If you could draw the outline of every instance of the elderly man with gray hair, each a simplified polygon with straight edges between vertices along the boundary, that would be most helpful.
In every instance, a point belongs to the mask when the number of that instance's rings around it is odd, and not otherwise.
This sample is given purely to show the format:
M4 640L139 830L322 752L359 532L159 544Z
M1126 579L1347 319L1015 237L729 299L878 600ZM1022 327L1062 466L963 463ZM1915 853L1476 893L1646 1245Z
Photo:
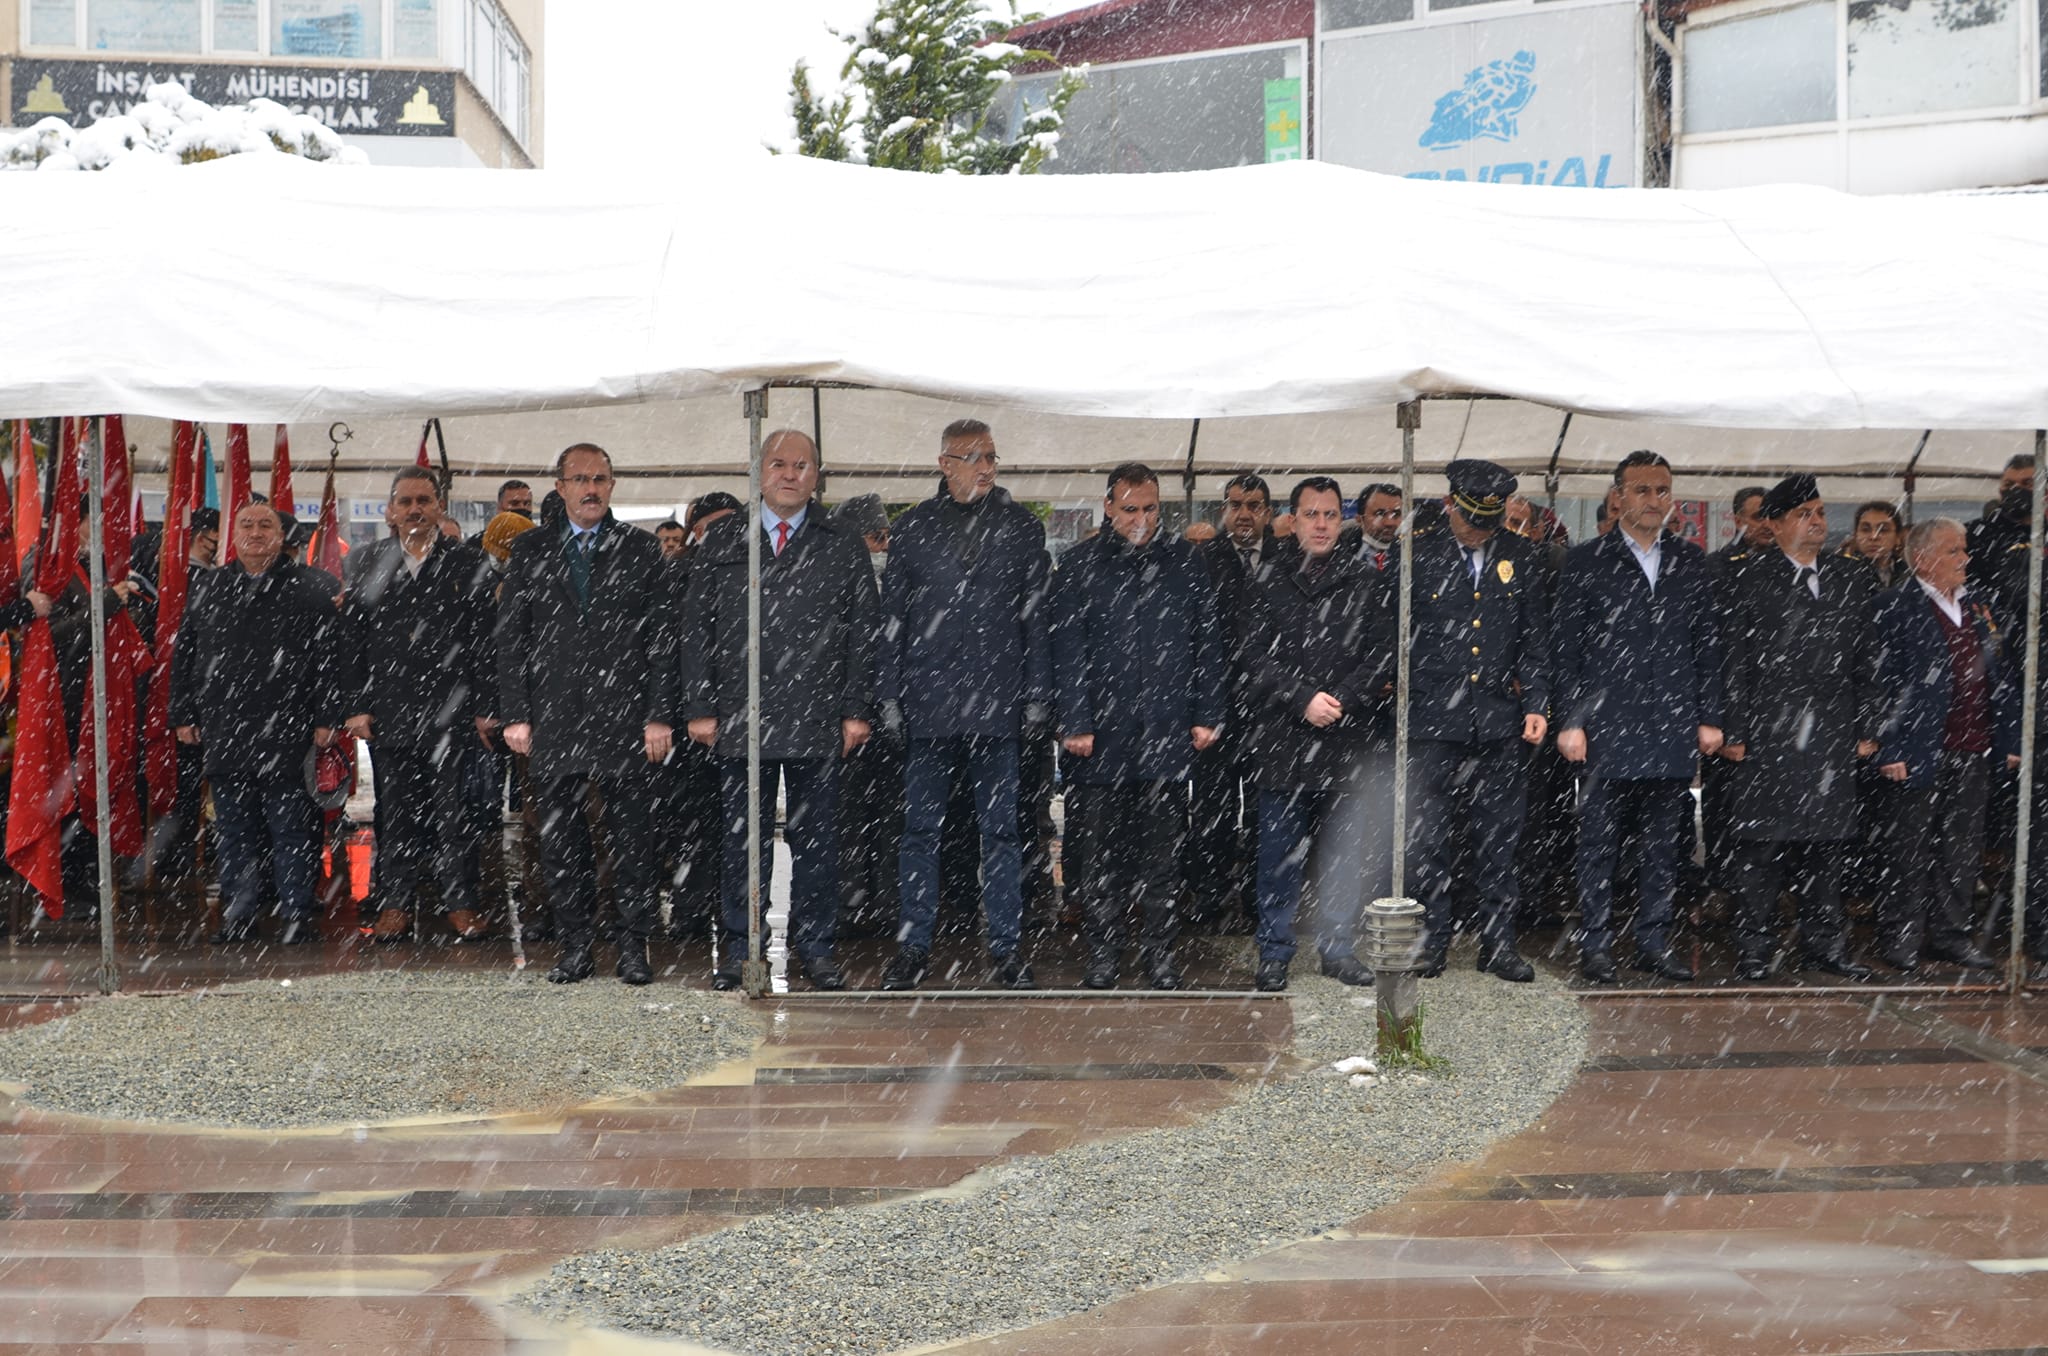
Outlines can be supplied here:
M1887 852L1879 899L1879 954L1888 967L1911 974L1928 954L1968 969L1989 969L1993 963L1971 941L1973 891L1983 858L1986 804L1993 760L2002 757L2017 766L2018 697L1997 626L1987 606L1966 597L1969 562L1965 526L1952 518L1937 518L1915 525L1906 537L1906 555L1916 583L1882 595L1873 618L1885 704L1875 757Z

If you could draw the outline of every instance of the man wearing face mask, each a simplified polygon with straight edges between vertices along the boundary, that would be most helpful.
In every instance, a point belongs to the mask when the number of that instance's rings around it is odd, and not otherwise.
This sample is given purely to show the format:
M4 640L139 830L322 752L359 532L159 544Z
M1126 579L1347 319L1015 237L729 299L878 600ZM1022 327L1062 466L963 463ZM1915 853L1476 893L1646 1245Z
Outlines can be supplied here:
M1052 593L1052 642L1067 795L1065 864L1082 904L1090 955L1084 987L1110 989L1117 983L1125 918L1135 903L1141 922L1139 961L1147 981L1154 989L1177 989L1183 980L1171 953L1178 929L1178 853L1194 756L1215 745L1225 714L1225 653L1208 576L1185 541L1160 538L1160 488L1156 473L1136 462L1112 470L1103 507L1109 527L1066 555Z
M964 762L971 778L982 849L982 888L993 983L1018 990L1037 987L1020 949L1023 900L1023 855L1019 808L1020 747L1040 739L1050 724L1051 681L1045 605L1050 570L1043 528L1034 514L995 484L999 459L992 431L979 420L960 420L941 433L939 493L903 514L893 526L890 558L884 579L876 680L886 735L907 740L905 821L899 886L903 900L897 952L882 976L885 990L913 990L926 974L939 906L940 844L952 767Z
M1441 975L1452 933L1451 890L1457 876L1472 875L1478 891L1479 970L1511 982L1530 982L1534 970L1515 948L1515 927L1519 893L1514 861L1523 821L1529 747L1541 745L1546 732L1549 685L1549 596L1540 579L1531 542L1499 529L1517 479L1494 463L1469 458L1449 464L1443 526L1414 535L1410 726L1410 760L1414 778L1407 829L1425 912L1424 977ZM1460 810L1473 827L1472 860L1452 861L1449 825ZM1402 578L1398 566L1379 575L1389 589L1387 608L1396 608Z
M1752 554L1736 572L1724 603L1724 742L1719 755L1736 766L1730 781L1733 832L1741 865L1738 919L1739 978L1750 982L1767 977L1779 942L1778 899L1787 887L1798 897L1801 965L1863 980L1872 972L1849 958L1846 920L1839 889L1844 853L1857 827L1856 766L1877 752L1883 707L1873 615L1875 586L1867 567L1823 552L1827 531L1825 507L1813 475L1789 475L1766 494L1762 512L1770 524L1776 548Z
M1691 981L1694 971L1671 950L1676 871L1697 760L1720 749L1722 690L1720 639L1704 553L1666 527L1672 508L1672 473L1667 459L1650 450L1625 456L1614 473L1619 495L1618 530L1572 549L1562 570L1553 619L1560 755L1584 773L1576 854L1582 976L1591 983L1614 983L1612 898L1625 840L1639 847L1641 898L1635 922L1636 968L1674 981Z

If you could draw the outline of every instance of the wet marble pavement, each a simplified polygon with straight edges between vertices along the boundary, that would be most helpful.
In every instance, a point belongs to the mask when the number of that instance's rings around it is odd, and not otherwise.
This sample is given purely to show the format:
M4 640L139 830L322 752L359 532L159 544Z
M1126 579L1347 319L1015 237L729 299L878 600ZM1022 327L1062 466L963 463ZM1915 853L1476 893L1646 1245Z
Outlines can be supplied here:
M761 1210L829 1208L950 1187L991 1161L1199 1116L1287 1059L1287 1005L1248 997L882 1001L793 997L763 1004L770 1035L754 1061L651 1097L506 1118L329 1131L235 1133L86 1122L0 1104L0 1352L544 1353L659 1348L532 1325L499 1300L567 1253L671 1243ZM1071 1320L952 1347L981 1356L1166 1352L2008 1352L2048 1346L2048 1008L1992 997L1610 998L1587 999L1595 1031L1586 1068L1539 1124L1336 1235L1279 1248L1208 1279L1143 1293ZM283 965L285 972L390 963L339 945L227 961L183 950L152 965L154 983L177 988ZM85 948L17 947L0 959L0 992L75 992L97 958ZM490 950L447 948L410 955L413 966L504 963ZM0 1024L46 1020L68 1006L51 999L0 1005Z

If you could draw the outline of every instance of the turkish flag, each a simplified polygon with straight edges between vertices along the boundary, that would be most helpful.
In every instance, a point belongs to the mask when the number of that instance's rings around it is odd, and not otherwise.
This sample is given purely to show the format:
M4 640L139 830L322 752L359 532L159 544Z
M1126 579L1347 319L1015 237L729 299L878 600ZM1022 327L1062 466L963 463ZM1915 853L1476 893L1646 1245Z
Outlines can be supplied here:
M29 420L19 420L16 427L16 444L14 521L17 571L25 562L27 554L39 538L42 524L40 497L40 483Z
M293 493L288 426L280 422L275 430L270 499L271 505L281 513L295 516L295 501Z
M155 657L144 725L146 769L151 813L162 817L175 809L177 789L177 746L169 721L170 665L188 594L190 563L190 512L199 505L200 479L197 465L198 433L194 423L175 423L159 564L157 621L154 642Z
M223 565L234 561L236 557L233 540L233 526L236 515L252 500L249 434L247 424L231 424L228 429L227 450L227 501L222 514L222 551L220 559Z
M139 753L136 702L138 686L151 669L154 660L131 615L124 609L106 619L108 814L113 851L126 858L142 855L144 836L136 789ZM109 416L102 421L104 460L102 506L106 577L110 582L127 578L130 571L134 522L128 455L120 416ZM94 721L95 686L89 671L81 715L76 770L81 819L97 833L102 831L94 772L97 743Z
M63 898L60 840L62 818L75 806L75 786L55 650L48 619L31 621L24 634L19 681L19 710L6 839L6 857L10 866L36 889L50 918L62 918ZM61 447L46 540L36 562L35 588L53 597L62 592L76 568L78 525L76 512L80 479L77 463L81 421L66 419L62 425Z
M314 541L309 553L309 563L338 579L342 578L344 550L340 537L334 469L331 463L325 478L319 518Z

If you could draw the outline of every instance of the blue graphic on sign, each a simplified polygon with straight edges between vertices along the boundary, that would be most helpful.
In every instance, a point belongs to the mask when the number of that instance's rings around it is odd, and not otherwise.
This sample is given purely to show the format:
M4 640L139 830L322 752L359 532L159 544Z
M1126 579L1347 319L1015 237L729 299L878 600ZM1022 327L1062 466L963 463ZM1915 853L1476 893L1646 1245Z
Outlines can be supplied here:
M1451 150L1483 138L1508 143L1519 133L1518 115L1528 105L1538 88L1533 79L1536 61L1534 52L1523 50L1508 58L1491 61L1468 72L1461 87L1442 96L1435 104L1430 125L1418 140L1421 147L1432 150Z

